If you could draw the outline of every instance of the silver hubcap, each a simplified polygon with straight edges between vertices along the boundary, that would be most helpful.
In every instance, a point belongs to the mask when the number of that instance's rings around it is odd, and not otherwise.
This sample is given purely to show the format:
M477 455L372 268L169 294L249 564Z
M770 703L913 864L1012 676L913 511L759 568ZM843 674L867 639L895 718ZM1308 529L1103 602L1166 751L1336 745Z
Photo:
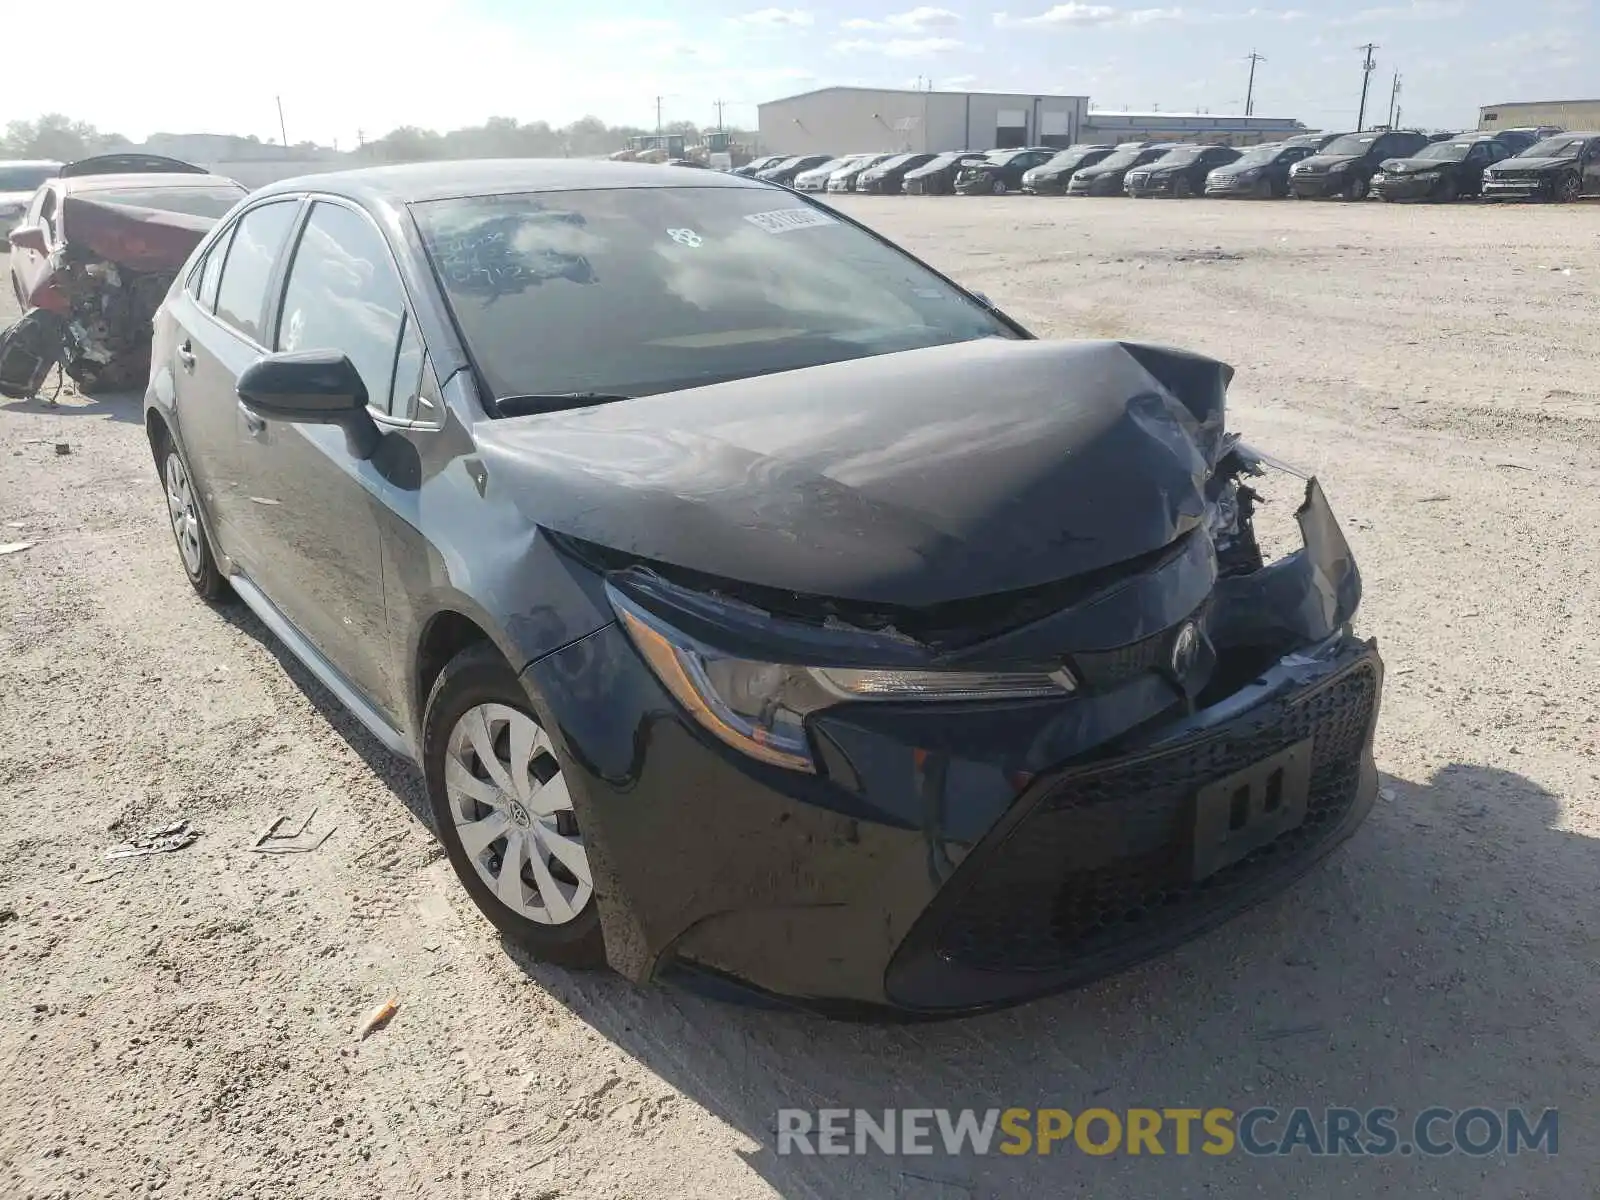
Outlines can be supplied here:
M455 832L480 879L509 910L541 924L562 925L578 917L593 894L592 875L584 844L577 827L567 786L547 735L531 717L506 705L484 704L467 711L453 727L446 749L445 784Z
M199 575L201 568L200 526L189 479L177 452L169 452L165 467L167 496L171 523L183 562L191 575Z

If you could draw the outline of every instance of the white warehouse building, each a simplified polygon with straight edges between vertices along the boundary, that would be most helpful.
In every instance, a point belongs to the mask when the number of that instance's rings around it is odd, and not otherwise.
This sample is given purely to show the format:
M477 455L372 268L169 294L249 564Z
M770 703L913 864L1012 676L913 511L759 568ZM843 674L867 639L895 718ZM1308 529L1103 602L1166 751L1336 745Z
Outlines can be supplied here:
M828 87L758 105L760 148L765 153L807 154L879 151L934 152L1030 146L1068 146L1076 141L1085 124L1089 98L1077 96Z

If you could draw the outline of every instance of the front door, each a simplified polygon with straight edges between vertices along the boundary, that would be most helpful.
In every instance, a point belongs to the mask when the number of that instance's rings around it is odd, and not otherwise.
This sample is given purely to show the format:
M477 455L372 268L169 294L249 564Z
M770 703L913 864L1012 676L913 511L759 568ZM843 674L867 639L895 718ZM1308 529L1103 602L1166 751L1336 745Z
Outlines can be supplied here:
M1584 150L1581 161L1585 195L1600 195L1600 137L1589 141Z
M366 461L352 454L341 426L258 419L242 441L242 472L249 494L250 543L259 548L256 582L282 612L351 684L381 711L394 718L401 681L390 678L387 627L383 594L379 499L393 487L382 475L383 454ZM348 356L362 377L374 415L387 420L397 361L408 362L407 398L414 391L420 353L401 354L407 309L403 286L384 237L366 213L340 203L320 199L311 205L288 265L270 344L278 351L336 350Z

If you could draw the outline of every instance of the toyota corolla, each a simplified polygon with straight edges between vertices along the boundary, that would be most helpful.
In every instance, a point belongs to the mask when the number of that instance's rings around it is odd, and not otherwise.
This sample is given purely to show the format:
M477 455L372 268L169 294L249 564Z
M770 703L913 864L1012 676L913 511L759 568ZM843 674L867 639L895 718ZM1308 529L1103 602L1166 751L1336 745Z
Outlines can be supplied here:
M277 183L249 196L201 242L159 310L145 420L183 570L203 598L242 601L386 747L418 764L449 860L473 901L506 936L541 958L857 1013L961 1014L1019 1001L1123 968L1281 889L1356 829L1376 795L1372 743L1383 670L1374 644L1352 633L1361 579L1320 486L1243 443L1223 422L1231 368L1208 357L1138 343L1047 341L848 217L785 190L738 177L628 164L524 161L383 167ZM1286 484L1298 519L1298 543L1264 554L1252 518L1262 490Z

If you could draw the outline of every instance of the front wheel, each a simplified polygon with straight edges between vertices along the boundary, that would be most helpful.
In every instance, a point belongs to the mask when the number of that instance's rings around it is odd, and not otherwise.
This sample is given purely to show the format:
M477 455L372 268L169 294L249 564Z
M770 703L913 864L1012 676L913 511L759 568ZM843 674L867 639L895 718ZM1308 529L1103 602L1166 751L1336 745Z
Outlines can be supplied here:
M1193 184L1189 178L1185 176L1180 176L1177 180L1174 186L1174 193L1177 198L1189 198L1193 196L1194 192Z
M422 752L427 789L435 823L456 874L477 907L507 937L540 959L573 968L596 968L606 963L589 855L578 824L562 763L510 666L489 643L482 643L468 648L447 664L432 688L425 711Z
M1346 191L1347 198L1352 201L1361 201L1367 197L1369 189L1369 182L1365 177L1355 176L1347 186Z
M995 179L991 187L991 191L993 195L999 196L1007 194L1008 190L1008 185L1004 179Z
M1268 178L1261 178L1254 187L1254 193L1257 199L1270 199L1274 198L1275 192L1272 181Z
M1459 195L1457 182L1453 179L1447 178L1441 183L1437 198L1440 203L1451 203L1457 200Z
M1582 197L1582 180L1577 174L1567 174L1558 182L1556 190L1556 198L1558 203L1574 203Z

